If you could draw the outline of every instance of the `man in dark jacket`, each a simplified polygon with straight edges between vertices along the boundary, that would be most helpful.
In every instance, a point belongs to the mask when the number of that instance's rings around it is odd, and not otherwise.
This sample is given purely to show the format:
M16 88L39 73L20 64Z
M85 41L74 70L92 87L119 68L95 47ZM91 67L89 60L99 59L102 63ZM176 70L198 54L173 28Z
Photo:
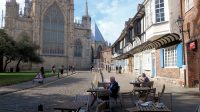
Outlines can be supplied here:
M110 77L110 88L109 86L110 97L112 97L116 99L118 96L119 86L117 81L116 83L115 77Z

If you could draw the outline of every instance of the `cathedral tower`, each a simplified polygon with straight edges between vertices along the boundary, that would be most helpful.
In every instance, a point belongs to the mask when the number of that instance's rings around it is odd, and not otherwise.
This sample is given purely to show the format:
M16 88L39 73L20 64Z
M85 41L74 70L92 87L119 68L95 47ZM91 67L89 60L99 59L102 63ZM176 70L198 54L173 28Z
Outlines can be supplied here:
M85 14L82 18L82 23L84 27L84 28L89 29L91 29L91 18L88 13L88 5L87 0L86 0L85 13Z
M6 18L17 18L18 16L19 8L19 4L17 4L16 0L9 0L7 1L6 2Z
M30 17L31 8L31 4L30 0L25 0L24 14L25 17Z

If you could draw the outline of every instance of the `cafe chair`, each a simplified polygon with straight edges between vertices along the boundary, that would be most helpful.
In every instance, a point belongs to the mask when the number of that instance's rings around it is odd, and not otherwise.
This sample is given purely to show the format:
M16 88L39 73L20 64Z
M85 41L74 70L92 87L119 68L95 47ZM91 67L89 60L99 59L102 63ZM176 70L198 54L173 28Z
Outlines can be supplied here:
M147 91L146 96L144 101L154 101L155 102L156 88L151 88L153 89L150 89Z
M160 93L159 91L157 95L156 93L155 100L157 103L159 99L161 96L162 98L163 93L164 95L165 88L165 84L163 84L162 91Z
M97 105L96 112L109 112L109 110L107 106L107 102L101 102L101 103Z
M85 106L81 107L80 111L83 112L88 112L89 110L90 96L88 95L83 95L77 94L75 97L74 102L78 102L85 103Z
M200 112L200 104L198 105L197 106L197 107L195 111L196 112Z
M165 107L166 105L172 112L172 93L163 93L162 92L162 96L160 95L161 93L160 93L157 95L162 97L159 97L159 100L158 101L162 103L164 103Z
M112 105L117 104L118 104L118 101L122 109L122 98L120 92L120 86L119 86L117 94L117 97L116 98L110 97L109 96L109 100L110 110L111 110Z

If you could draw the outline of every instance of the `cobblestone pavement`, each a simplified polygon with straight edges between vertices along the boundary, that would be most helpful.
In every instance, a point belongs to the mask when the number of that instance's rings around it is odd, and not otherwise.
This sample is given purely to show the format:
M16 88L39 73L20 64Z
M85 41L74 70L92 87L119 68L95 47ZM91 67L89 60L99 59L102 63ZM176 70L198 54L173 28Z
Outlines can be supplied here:
M94 79L95 75L97 76L96 81L101 81L101 79L99 73L93 73L85 71L83 71L71 76L63 78L41 86L30 89L20 91L5 95L0 95L0 112L35 112L37 111L37 107L39 104L43 104L45 112L54 112L53 108L57 105L67 104L67 101L72 101L74 98L75 94L87 94L87 89L91 87L90 84ZM175 86L168 84L166 84L166 92L172 92L173 94L173 112L192 112L194 111L197 104L200 103L200 97L198 93L198 89L196 88L184 88ZM117 81L119 82L121 92L128 92L132 90L133 86L129 84L129 82L135 79L134 75L126 74L117 74L113 72L109 73L105 71L103 71L104 77L105 80L109 80L110 75L111 76L115 76ZM163 82L155 81L155 86L153 86L157 88L157 91L161 91L162 86ZM113 112L122 112L122 110L116 109L114 109ZM95 108L96 107L93 107L92 112L94 112Z
M37 112L37 107L39 104L43 104L45 112L53 112L53 106L58 105L65 104L67 100L68 101L72 101L74 99L74 95L77 94L81 94L86 93L86 91L90 86L91 80L93 79L93 75L89 72L78 72L78 73L72 76L60 79L55 81L48 84L43 84L45 85L34 88L25 90L5 95L0 95L0 112Z
M172 108L173 112L194 112L196 108L197 105L200 104L200 93L198 89L199 88L185 88L177 86L172 85L174 84L165 83L166 87L165 92L168 93L172 93ZM120 91L123 92L131 91L133 88L133 86L128 83L132 81L136 78L135 77L134 75L126 74L117 74L114 72L109 73L105 71L103 71L103 72L105 79L107 79L111 76L115 76L115 77L118 82L120 86ZM152 80L154 80L154 87L155 87L157 92L161 92L162 88L162 87L164 83L153 79L149 79ZM121 112L119 111L115 110L117 111L115 112Z

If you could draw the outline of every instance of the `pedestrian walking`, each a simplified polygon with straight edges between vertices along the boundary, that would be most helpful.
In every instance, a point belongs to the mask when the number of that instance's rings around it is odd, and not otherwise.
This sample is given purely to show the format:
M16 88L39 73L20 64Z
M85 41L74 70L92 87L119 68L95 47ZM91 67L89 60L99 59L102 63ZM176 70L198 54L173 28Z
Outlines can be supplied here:
M41 67L40 70L40 72L43 78L45 78L45 76L44 67Z
M61 75L63 75L64 71L64 65L62 65L60 71Z
M116 73L118 73L118 66L116 66Z
M54 64L52 67L52 73L55 74L55 69L56 69Z

